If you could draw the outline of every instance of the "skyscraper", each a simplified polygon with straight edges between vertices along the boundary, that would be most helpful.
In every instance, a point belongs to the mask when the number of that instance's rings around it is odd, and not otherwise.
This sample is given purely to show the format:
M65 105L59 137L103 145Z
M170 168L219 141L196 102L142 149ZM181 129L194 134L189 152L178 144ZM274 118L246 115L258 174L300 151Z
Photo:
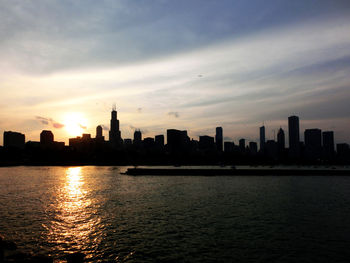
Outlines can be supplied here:
M289 156L292 158L298 158L300 155L300 143L299 124L299 117L295 116L292 116L288 117L288 121L289 141Z
M322 133L323 149L324 153L324 157L329 160L333 158L334 156L334 135L333 131L326 131Z
M278 149L279 153L283 152L285 148L285 136L284 132L282 128L280 128L277 134L277 141Z
M215 139L216 147L219 152L222 152L223 150L223 131L222 127L216 127L216 134Z
M103 132L102 134L103 130L101 125L98 125L96 128L96 138L102 138L103 136Z
M115 108L114 107L111 113L110 129L109 134L109 140L111 144L116 145L120 144L121 140L121 133L119 129L119 121L117 118L117 112Z
M239 140L239 147L241 152L245 152L245 138L244 140L243 138Z
M264 150L265 142L265 126L261 126L260 129L260 151L263 151Z
M132 142L136 145L137 145L141 144L142 138L142 134L140 130L135 130L134 133L134 142Z
M40 135L40 143L43 144L52 144L54 141L54 136L52 132L53 131L47 130L43 130Z
M320 158L321 156L321 130L319 129L306 129L304 133L305 145L305 155L307 159L312 160L316 160Z

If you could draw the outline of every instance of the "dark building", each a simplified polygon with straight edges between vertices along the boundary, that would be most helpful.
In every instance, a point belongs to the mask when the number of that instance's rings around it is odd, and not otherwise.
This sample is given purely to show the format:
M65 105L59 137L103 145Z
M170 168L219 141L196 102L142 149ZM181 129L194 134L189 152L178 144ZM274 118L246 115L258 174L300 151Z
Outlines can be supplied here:
M337 144L337 156L339 160L344 161L350 161L350 149L349 144L345 143L339 143L341 144Z
M132 139L124 139L124 145L132 145Z
M98 125L96 128L96 138L102 138L103 136L103 129L101 125Z
M159 147L164 147L164 135L156 135L155 138L155 144Z
M233 143L235 142L224 142L224 152L229 153L233 152L235 144Z
M250 153L254 155L256 154L258 150L257 143L255 142L249 142L249 147Z
M135 130L134 133L134 139L133 143L136 145L140 145L142 140L142 134L140 130Z
M299 117L295 116L292 116L288 117L288 121L289 141L289 156L294 159L299 158L300 156L300 142L299 123Z
M281 127L278 131L277 136L277 144L279 153L282 153L284 151L285 147L285 136L284 131Z
M117 118L117 112L114 107L111 113L110 129L109 134L109 140L112 145L115 146L121 143L121 133L119 129L119 121Z
M5 131L3 135L3 144L5 148L15 148L24 149L25 145L25 135L21 133L17 132L7 131Z
M91 134L83 134L82 137L70 138L69 141L69 146L80 152L88 153L92 151L93 151L94 145L94 141L95 140L91 139Z
M199 136L199 149L202 150L214 150L215 148L214 137L209 136L205 135L203 136Z
M149 149L154 147L155 140L153 140L155 139L151 137L147 137L143 140L143 144L145 148Z
M262 126L259 128L260 132L260 151L263 151L264 150L265 142L265 126Z
M239 148L241 152L245 152L245 138L244 140L243 138L239 140Z
M222 127L216 127L216 135L215 137L216 147L219 152L222 152L223 150L223 131Z
M54 140L54 136L52 132L49 130L43 130L40 134L40 142L42 145L46 145L53 144Z
M305 149L305 157L310 160L315 160L320 159L322 151L321 140L321 130L319 129L306 129L304 133Z
M272 159L276 160L278 157L278 147L277 143L273 140L268 140L265 145L265 151L267 156Z
M324 158L328 160L333 159L335 154L334 149L334 132L332 131L326 131L322 133L322 142L323 148Z
M189 146L189 142L190 142L188 135L187 137L187 132L186 130L182 131L174 129L168 129L167 132L167 147L170 152L178 152L187 151Z

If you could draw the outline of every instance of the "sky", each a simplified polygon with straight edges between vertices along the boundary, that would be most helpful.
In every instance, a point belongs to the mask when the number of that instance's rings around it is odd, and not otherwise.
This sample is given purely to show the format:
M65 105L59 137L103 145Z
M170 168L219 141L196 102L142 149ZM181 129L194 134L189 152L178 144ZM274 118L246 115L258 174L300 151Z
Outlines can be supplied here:
M191 138L198 139L199 135L214 135L216 126L223 127L225 141L237 140L244 137L247 141L258 141L259 128L263 123L266 127L266 139L273 139L279 128L284 128L288 139L287 117L295 114L300 117L301 137L305 128L317 128L335 131L335 142L350 142L350 0L305 0L301 1L279 0L223 0L219 1L209 0L100 1L36 0L0 0L0 145L4 131L17 131L26 134L26 140L39 140L40 130L49 129L55 134L55 140L68 142L68 138L84 133L90 133L95 136L96 125L102 125L107 140L111 108L116 105L123 138L132 138L134 129L141 129L144 138L165 133L167 128L186 129Z

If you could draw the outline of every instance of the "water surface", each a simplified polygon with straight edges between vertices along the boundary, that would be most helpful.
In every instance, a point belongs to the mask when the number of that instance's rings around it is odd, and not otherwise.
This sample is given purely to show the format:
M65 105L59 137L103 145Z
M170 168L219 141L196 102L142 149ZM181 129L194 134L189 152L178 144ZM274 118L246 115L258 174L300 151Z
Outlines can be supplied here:
M126 167L20 167L0 168L0 232L16 242L23 251L36 253L51 254L59 263L67 253L79 251L86 253L88 261L135 262L153 262L157 261L174 262L243 262L348 262L350 242L350 177L342 176L257 176L209 177L187 176L143 176L137 177L121 175Z

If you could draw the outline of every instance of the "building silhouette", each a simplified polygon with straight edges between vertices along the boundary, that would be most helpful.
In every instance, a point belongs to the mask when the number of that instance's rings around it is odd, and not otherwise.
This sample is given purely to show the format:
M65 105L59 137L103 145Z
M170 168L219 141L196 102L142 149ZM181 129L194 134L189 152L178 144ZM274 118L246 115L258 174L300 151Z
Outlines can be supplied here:
M232 153L234 150L234 146L235 146L234 142L224 142L224 152L227 153Z
M158 147L163 148L164 146L164 135L156 135L155 138L155 143L157 146Z
M203 136L199 136L199 149L202 150L214 150L215 148L214 137L209 136L205 135Z
M323 153L325 159L327 160L331 160L333 159L335 154L334 149L334 132L332 131L326 131L322 133L322 137Z
M262 151L263 152L265 144L265 126L261 126L259 129L260 133L260 151Z
M124 139L124 145L128 146L132 145L132 139L128 138L126 139Z
M254 155L256 154L258 150L257 149L257 143L255 142L249 142L249 147L250 153Z
M307 129L304 131L305 151L305 157L309 160L315 160L320 159L322 151L321 140L321 130L319 129Z
M288 121L289 141L289 154L290 158L295 159L299 158L300 156L300 143L299 124L299 117L295 116L291 116L289 118L288 116Z
M117 118L117 112L114 107L111 113L110 129L109 134L109 142L114 146L116 146L120 144L121 142L121 133L119 129L119 121Z
M173 152L177 153L182 152L186 152L188 149L190 140L188 136L187 135L187 131L185 130L181 131L181 130L172 129L168 129L167 132L167 147L170 152Z
M216 149L220 152L224 151L223 150L223 131L222 127L216 127L216 133L215 137Z
M17 132L7 131L5 131L3 135L3 144L5 148L13 148L24 149L25 145L25 135L21 133Z
M337 154L337 158L341 161L350 161L350 148L349 144L345 143L340 143L336 145Z
M142 141L142 134L140 130L135 130L134 133L134 138L133 143L136 145L140 145Z
M239 148L241 152L245 152L245 138L244 140L243 138L239 140Z
M268 158L275 160L278 158L278 144L273 140L267 140L267 141L265 145L265 151Z
M40 144L44 145L48 145L53 144L54 140L54 136L52 132L53 131L47 130L43 130L40 134Z
M103 129L101 125L98 125L96 128L96 138L102 138L103 136Z
M279 153L282 153L285 149L285 134L283 129L281 127L278 131L277 136L277 144Z

